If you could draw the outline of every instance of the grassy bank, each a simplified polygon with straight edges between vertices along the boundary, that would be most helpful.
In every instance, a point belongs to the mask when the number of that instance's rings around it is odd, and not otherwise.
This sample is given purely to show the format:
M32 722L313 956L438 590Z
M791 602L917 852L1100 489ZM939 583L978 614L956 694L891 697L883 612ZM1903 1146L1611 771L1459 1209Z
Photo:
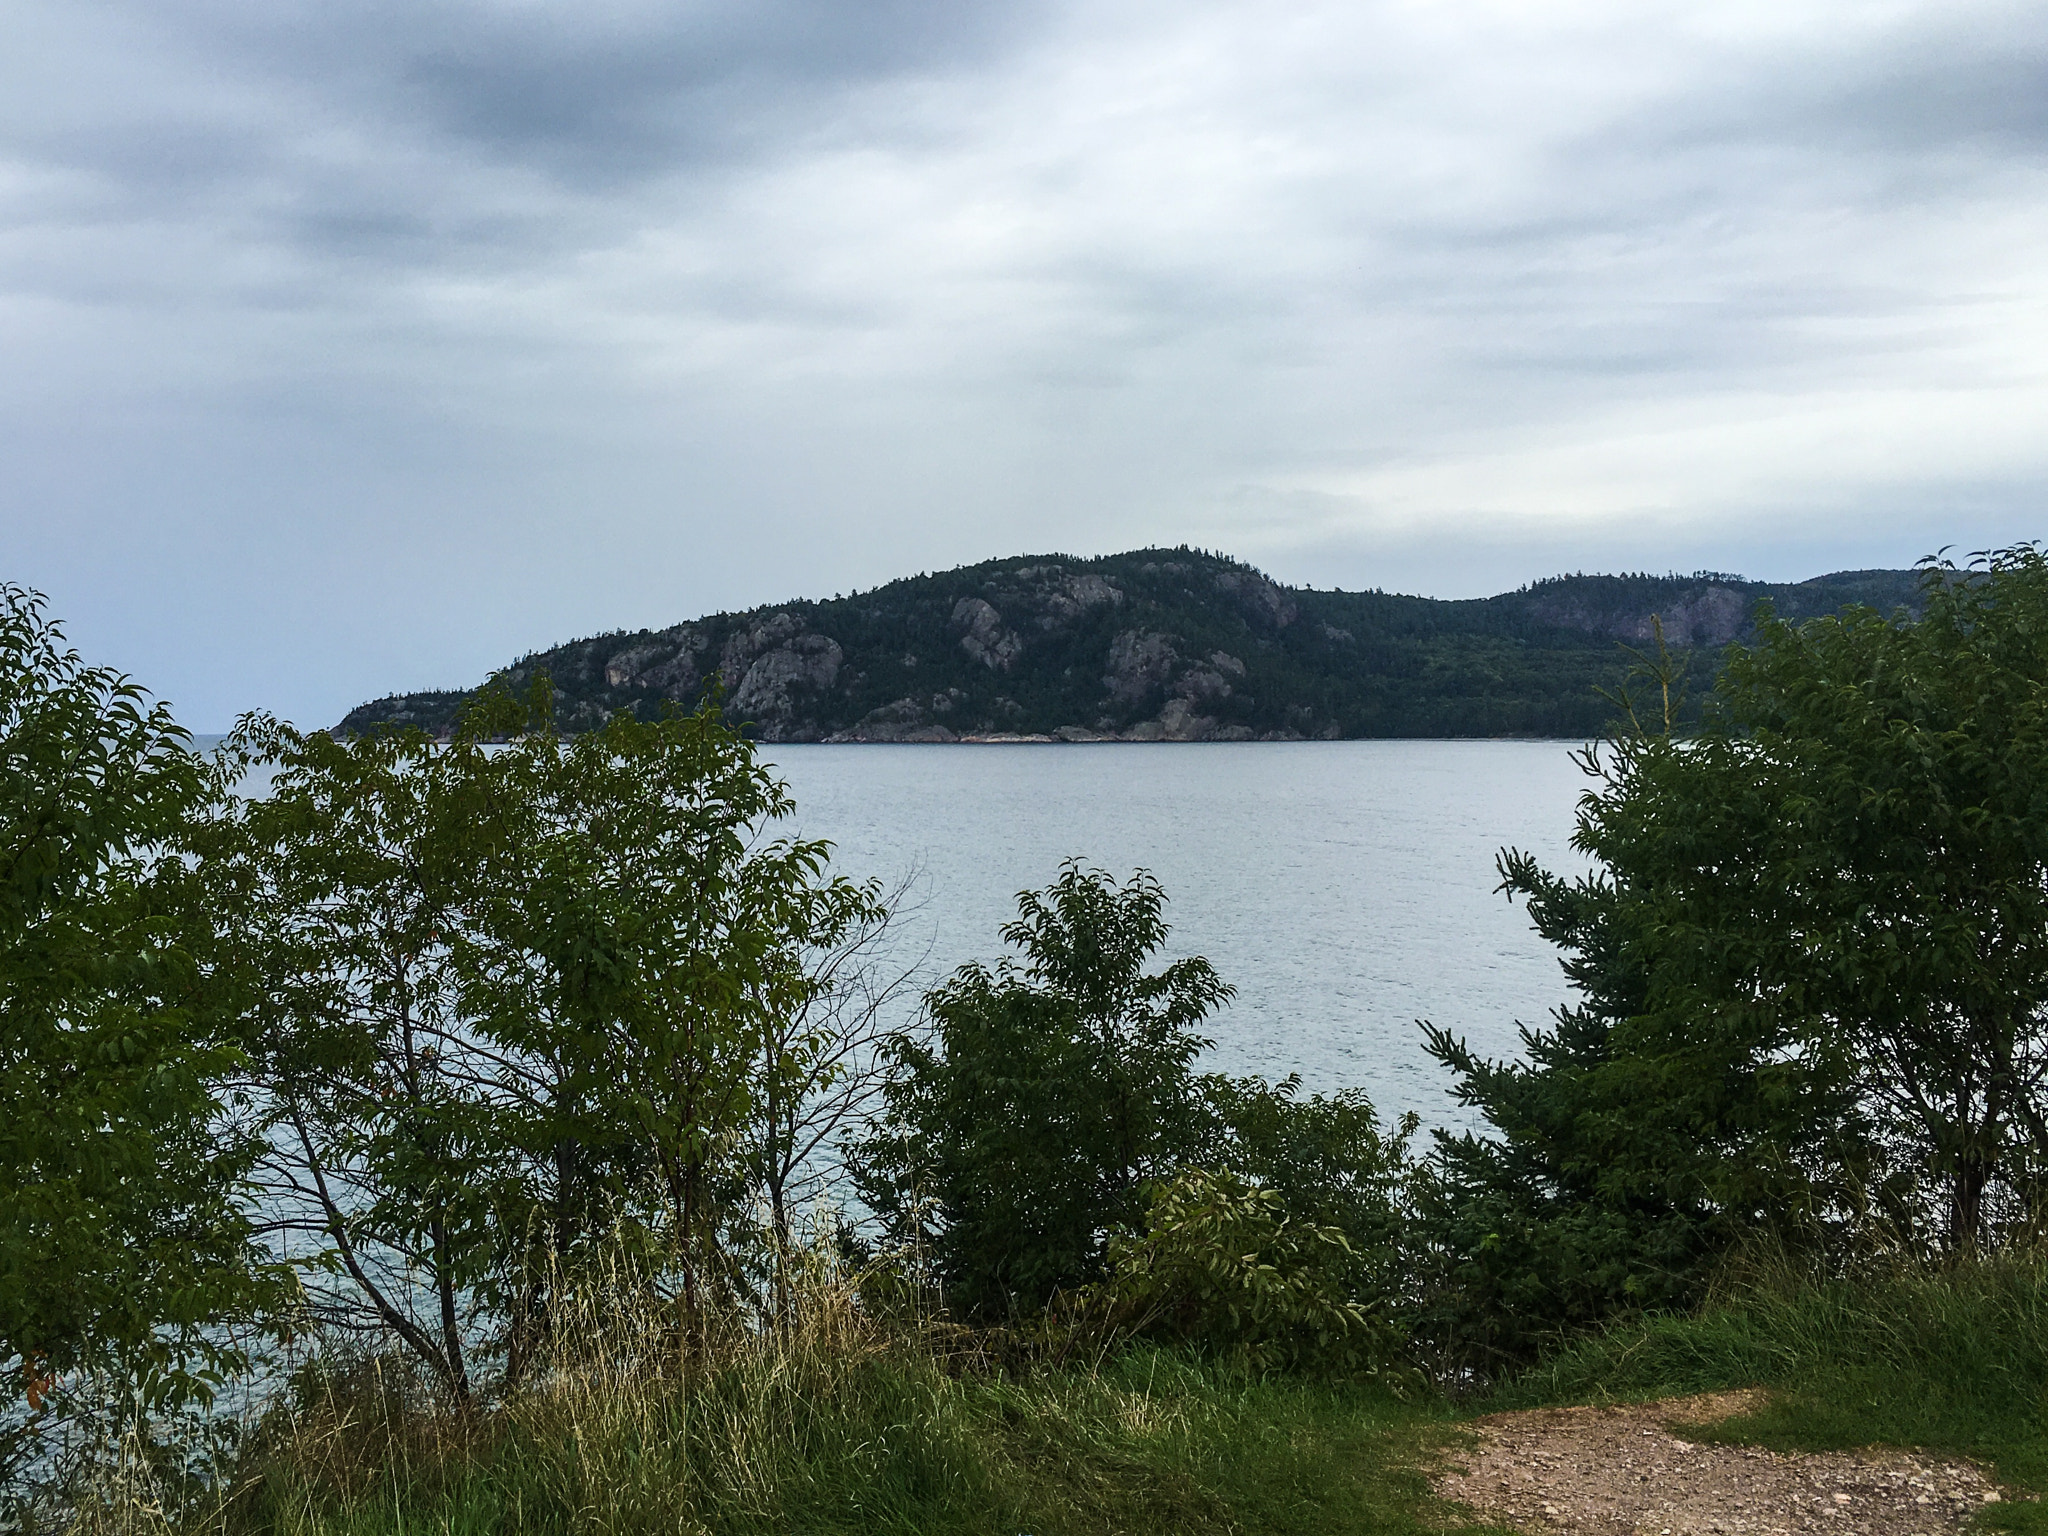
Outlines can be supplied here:
M580 1352L491 1409L458 1414L387 1361L301 1375L292 1401L273 1410L242 1448L221 1490L158 1519L162 1492L139 1482L104 1490L86 1528L293 1536L393 1536L413 1532L902 1532L1095 1536L1216 1530L1248 1534L1456 1531L1459 1513L1433 1501L1423 1472L1473 1413L1551 1403L1626 1400L1753 1386L1773 1388L1771 1406L1712 1435L1793 1450L1895 1444L1972 1457L2020 1490L2048 1491L2048 1261L2032 1257L1877 1272L1820 1285L1772 1274L1729 1286L1697 1316L1646 1319L1584 1339L1482 1400L1455 1405L1428 1393L1250 1375L1185 1354L1136 1345L1091 1363L1010 1367L873 1328L850 1303L813 1308L795 1335L733 1337L682 1368L647 1335L586 1334ZM2048 1533L2041 1506L2015 1500L1984 1512L1990 1526Z
M1249 1533L1421 1532L1447 1529L1421 1470L1457 1433L1452 1409L1425 1393L1252 1376L1181 1353L1137 1346L1089 1363L1007 1368L865 1327L853 1313L815 1313L794 1337L738 1336L681 1364L649 1339L602 1339L491 1408L459 1414L390 1361L363 1360L344 1370L302 1372L290 1402L273 1408L242 1447L216 1491L163 1514L163 1490L135 1478L89 1502L87 1529L332 1536L393 1536L413 1532L1022 1533L1045 1536L1231 1531Z
M1440 1433L1446 1414L1366 1392L1245 1379L1172 1355L1142 1350L1095 1369L956 1377L926 1361L883 1354L797 1366L767 1356L681 1381L564 1380L518 1398L480 1426L392 1400L365 1377L341 1383L246 1458L235 1498L200 1524L228 1531L361 1536L406 1532L982 1532L1079 1533L1214 1530L1287 1533L1422 1530L1427 1488L1414 1468Z

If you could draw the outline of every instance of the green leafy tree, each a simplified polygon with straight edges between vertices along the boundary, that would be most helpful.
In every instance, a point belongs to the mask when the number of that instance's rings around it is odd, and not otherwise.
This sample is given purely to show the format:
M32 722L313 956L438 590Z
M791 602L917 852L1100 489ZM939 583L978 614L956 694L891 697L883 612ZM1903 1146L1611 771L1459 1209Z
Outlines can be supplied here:
M1993 555L1972 571L1929 565L1920 620L1859 609L1793 626L1762 615L1754 650L1731 653L1700 735L1636 734L1587 759L1599 782L1582 802L1575 844L1597 861L1594 876L1565 883L1518 854L1503 857L1504 889L1528 898L1537 929L1562 947L1581 1002L1526 1037L1526 1063L1484 1063L1444 1030L1429 1039L1494 1131L1440 1144L1428 1228L1445 1273L1446 1329L1482 1352L1526 1353L1544 1329L1583 1323L1622 1307L1680 1303L1698 1295L1720 1254L1757 1233L1809 1247L1856 1235L1956 1251L2039 1226L2048 1035L2048 562L2025 546Z
M253 718L228 743L238 762L270 768L268 792L246 803L206 851L213 906L248 969L262 977L260 1048L248 1084L268 1140L261 1205L270 1235L305 1272L312 1311L333 1329L395 1336L459 1400L472 1396L483 1287L495 1264L504 1185L515 1176L516 1153L487 1042L465 1029L455 959L465 902L478 886L496 819L482 812L488 764L479 742L466 736L444 751L421 732L383 732L346 742Z
M278 1300L278 1276L259 1262L241 1198L256 1145L227 1118L217 1092L242 1059L241 987L214 947L191 857L196 829L214 815L226 792L218 766L196 755L166 706L111 669L88 666L67 646L36 593L0 586L0 1475L31 1450L39 1424L61 1409L69 1383L87 1372L125 1386L129 1404L159 1408L206 1397L243 1356L227 1323L260 1316Z
M1919 622L1862 610L1796 627L1765 620L1757 650L1732 658L1722 696L1744 751L1722 750L1730 772L1770 765L1758 816L1762 884L1784 897L1774 911L1743 906L1727 886L1693 876L1680 885L1683 954L1718 945L1736 951L1761 994L1818 1050L1844 1059L1899 1180L1888 1210L1910 1236L1955 1251L2038 1229L2048 1152L2048 631L2048 561L2031 545L1991 554L1972 570L1930 564Z
M1170 1176L1199 1146L1204 1124L1191 1063L1206 1043L1195 1028L1231 992L1204 959L1187 957L1154 972L1145 967L1168 933L1160 885L1141 871L1120 887L1108 874L1070 861L1048 889L1019 894L1020 917L1002 930L1025 961L964 967L926 999L932 1031L897 1044L901 1075L890 1085L882 1121L857 1151L858 1185L897 1241L919 1243L953 1307L986 1319L1039 1311L1056 1292L1099 1278L1109 1232L1142 1222L1146 1181Z
M807 945L806 976L793 1006L764 1012L752 1069L751 1112L739 1142L738 1163L744 1182L765 1209L766 1252L756 1252L757 1267L765 1268L775 1316L790 1317L793 1271L824 1226L843 1227L844 1142L871 1123L891 1080L895 1006L917 974L890 955L890 909L906 887L900 884L889 896L859 912L848 908L812 929L819 941Z
M764 829L793 812L792 800L743 739L711 707L649 723L621 714L600 730L566 740L536 730L486 760L513 821L461 926L461 988L468 1026L503 1052L535 1183L522 1198L559 1261L600 1228L599 1212L654 1198L691 1312L730 1297L740 1274L733 1250L755 1194L766 1196L779 1246L787 1248L789 1185L800 1158L802 1106L852 1070L846 1033L863 1015L837 1008L849 953L887 916L874 888L828 876L828 843L765 837Z
M275 765L270 791L241 814L215 884L268 987L259 1089L273 1130L268 1207L314 1273L316 1305L334 1325L393 1334L460 1401L479 1391L479 1361L514 1381L548 1338L558 1293L594 1258L643 1264L644 1283L676 1286L689 1320L737 1300L744 1275L732 1249L748 1224L748 1135L763 1111L764 1089L813 1076L823 1042L795 1029L826 986L814 962L882 915L873 890L826 876L826 844L766 837L763 828L792 810L786 792L712 709L645 723L626 716L574 740L556 737L544 687L530 702L490 695L446 744L416 732L379 732L345 741L258 721L243 729L244 754Z

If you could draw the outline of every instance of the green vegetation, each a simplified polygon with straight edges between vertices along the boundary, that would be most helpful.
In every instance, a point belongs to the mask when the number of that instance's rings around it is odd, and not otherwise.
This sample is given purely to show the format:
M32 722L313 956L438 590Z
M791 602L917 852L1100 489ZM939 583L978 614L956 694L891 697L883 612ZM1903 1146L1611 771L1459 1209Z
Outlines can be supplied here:
M1625 737L1585 763L1599 781L1582 806L1576 844L1598 860L1595 875L1565 884L1514 853L1503 857L1504 888L1528 897L1537 928L1561 946L1582 1001L1527 1038L1527 1063L1481 1063L1444 1029L1429 1039L1496 1134L1444 1139L1421 1202L1442 1265L1430 1325L1443 1343L1491 1371L1619 1310L1691 1306L1730 1251L1758 1236L1814 1256L1873 1241L1905 1255L1962 1255L2033 1238L2041 1226L2040 1181L2048 1127L2048 835L2039 791L2048 774L2048 560L2024 548L1998 556L1970 583L1932 572L1922 621L1859 611L1794 627L1766 618L1757 649L1730 658L1703 730L1683 740L1668 729Z
M86 666L49 623L35 594L0 586L0 1132L0 1481L36 1456L30 1423L73 1423L86 1412L77 1383L100 1374L132 1384L120 1412L165 1411L205 1398L246 1358L235 1335L208 1326L274 1306L279 1274L254 1256L252 1219L236 1194L259 1143L218 1116L214 1086L238 1064L251 1034L213 960L209 919L188 854L225 797L221 773L193 755L167 711L114 672Z
M1189 1161L1201 1135L1192 1061L1206 1043L1193 1028L1230 990L1200 957L1183 960L1152 976L1143 967L1166 934L1163 891L1142 873L1119 891L1107 875L1069 864L1050 891L1020 897L1022 916L1004 934L1029 957L1027 968L967 966L927 1000L934 1027L930 1039L904 1038L897 1047L903 1070L889 1086L885 1113L860 1150L859 1191L884 1220L887 1241L921 1250L953 1307L982 1322L1041 1312L1055 1295L1098 1277L1108 1233L1140 1220L1144 1187Z
M1401 1187L1410 1122L1390 1140L1362 1094L1300 1097L1297 1083L1195 1075L1199 1021L1232 990L1197 956L1148 975L1144 966L1166 937L1163 890L1141 871L1120 889L1108 874L1070 862L1048 890L1019 895L1020 918L1003 930L1027 964L969 965L928 996L929 1035L900 1038L882 1112L854 1149L854 1180L889 1249L905 1256L956 1317L982 1325L1043 1320L1056 1344L1092 1334L1200 1341L1247 1364L1312 1365L1326 1374L1368 1376L1395 1361L1403 1338L1393 1314Z
M1236 560L1183 548L1146 550L1088 560L1057 556L1011 558L893 582L865 594L710 616L663 630L593 636L525 657L500 676L517 690L544 674L558 691L561 729L589 730L622 710L650 720L717 690L730 721L769 741L937 741L995 733L1199 740L1528 735L1585 739L1606 730L1612 712L1601 691L1617 688L1629 665L1621 646L1649 646L1656 614L1698 684L1707 681L1720 646L1748 635L1754 602L1768 598L1789 619L1832 613L1847 603L1916 608L1921 585L1912 571L1858 571L1776 586L1725 575L1560 577L1487 600L1454 601L1284 587ZM446 735L474 695L459 690L392 696L357 708L339 726L348 733L395 723Z
M1420 1474L1465 1407L1769 1385L1772 1406L1718 1432L1801 1446L1897 1439L1987 1457L2023 1487L2048 1481L2048 1273L2041 1248L2048 1094L2048 559L2029 547L1925 573L1920 618L1859 608L1793 625L1764 613L1696 716L1682 702L1696 663L1658 648L1615 697L1631 728L1588 753L1577 840L1596 873L1566 882L1508 851L1501 878L1563 955L1578 997L1509 1064L1477 1059L1448 1028L1427 1037L1486 1127L1418 1149L1359 1094L1197 1074L1202 1023L1230 988L1198 957L1163 964L1165 892L1073 862L1002 931L1016 957L957 971L906 1030L881 1026L880 893L832 876L826 844L772 836L790 801L719 706L616 711L587 732L543 680L472 699L445 742L416 727L333 738L254 718L209 762L126 679L80 662L30 594L7 589L0 618L0 1445L13 1527L243 1532L759 1530L1292 1531L1446 1528ZM1215 566L1246 615L1293 601L1236 567ZM964 639L1015 660L1014 633L969 609ZM824 651L784 625L777 676ZM1080 610L1133 604L1082 584L1059 587ZM227 1385L251 1394L246 1412L208 1413ZM230 792L255 766L271 773L261 799Z
M641 1339L622 1338L616 1311L607 1306L601 1336L486 1419L462 1420L372 1363L301 1378L293 1402L243 1456L233 1497L194 1510L195 1523L225 1532L575 1531L1172 1533L1206 1528L1306 1533L1438 1529L1417 1464L1441 1441L1446 1412L1361 1389L1242 1374L1189 1356L1144 1349L1122 1352L1096 1368L1011 1373L880 1337L844 1296L809 1294L797 1328L768 1338L732 1339L683 1368Z
M753 838L792 805L749 750L706 710L645 725L627 716L563 744L543 727L489 752L481 738L549 714L545 694L524 706L496 698L442 749L417 732L339 740L252 721L227 744L231 758L277 765L268 794L224 816L203 849L232 961L258 982L249 1004L259 1043L233 1089L264 1136L256 1203L294 1254L311 1241L305 1305L315 1320L352 1332L386 1330L462 1404L473 1398L484 1361L502 1390L516 1384L555 1326L556 1289L595 1252L658 1252L688 1314L712 1313L744 1289L753 1245L741 1212L763 1184L762 1143L788 1131L815 1046L800 1024L833 983L816 966L882 918L872 891L826 876L823 843Z

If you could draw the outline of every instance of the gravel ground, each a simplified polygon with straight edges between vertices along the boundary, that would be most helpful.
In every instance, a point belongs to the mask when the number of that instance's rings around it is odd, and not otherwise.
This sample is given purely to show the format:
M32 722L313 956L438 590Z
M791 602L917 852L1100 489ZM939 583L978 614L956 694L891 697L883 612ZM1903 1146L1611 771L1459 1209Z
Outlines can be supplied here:
M1475 1423L1480 1442L1458 1466L1438 1477L1439 1491L1501 1523L1527 1530L1602 1536L1942 1536L1961 1531L1979 1507L2000 1497L1989 1477L1968 1463L1891 1450L1788 1454L1747 1447L1692 1443L1672 1431L1733 1416L1757 1406L1755 1394L1725 1393L1632 1406L1547 1409L1496 1415Z

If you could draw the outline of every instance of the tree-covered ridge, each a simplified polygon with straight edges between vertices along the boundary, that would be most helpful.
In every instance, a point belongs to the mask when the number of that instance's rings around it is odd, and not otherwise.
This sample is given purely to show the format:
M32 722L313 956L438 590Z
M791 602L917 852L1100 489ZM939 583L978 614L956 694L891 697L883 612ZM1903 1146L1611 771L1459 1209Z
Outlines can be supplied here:
M1230 558L1184 548L1144 550L1087 560L1057 555L1017 557L898 580L866 593L712 616L658 631L621 632L575 641L521 659L500 676L517 690L545 673L559 692L561 726L589 730L621 710L649 719L671 703L692 707L712 685L722 689L728 715L770 741L940 742L989 735L1042 735L1074 740L1271 740L1402 736L1589 735L1604 726L1611 709L1598 690L1616 686L1629 659L1620 646L1652 643L1655 614L1672 646L1693 649L1701 682L1723 645L1748 633L1759 598L1790 620L1822 615L1856 601L1886 612L1919 601L1913 572L1862 570L1777 586L1706 571L1685 577L1565 575L1492 598L1460 601L1287 587ZM345 734L396 722L446 733L470 693L449 691L390 696L356 708L339 725Z

